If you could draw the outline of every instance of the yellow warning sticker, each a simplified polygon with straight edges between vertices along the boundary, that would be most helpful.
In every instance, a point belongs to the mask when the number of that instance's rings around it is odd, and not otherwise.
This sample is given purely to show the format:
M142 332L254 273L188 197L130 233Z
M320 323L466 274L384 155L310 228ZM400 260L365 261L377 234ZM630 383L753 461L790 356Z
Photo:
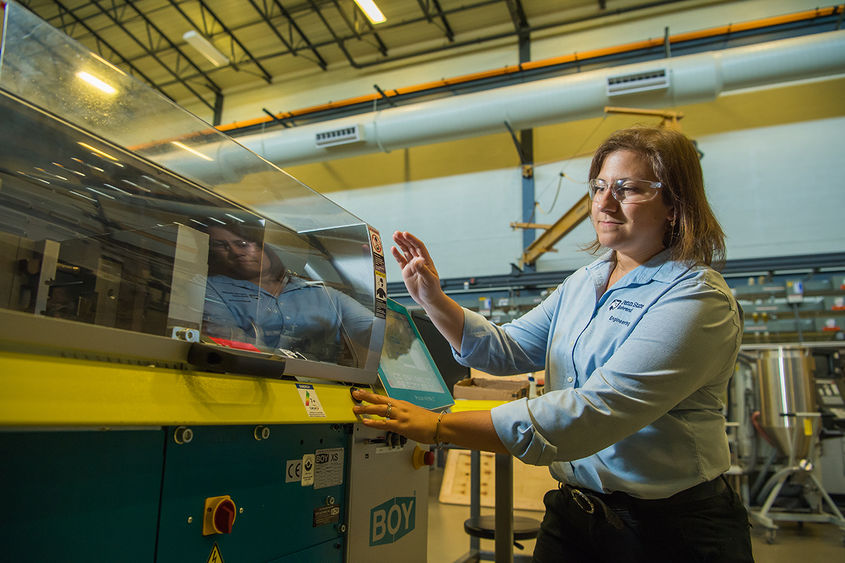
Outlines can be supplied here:
M804 428L804 432L805 436L812 436L813 434L813 420L809 418L805 418L803 421Z
M217 543L215 543L209 556L206 563L224 563L223 559L218 546Z

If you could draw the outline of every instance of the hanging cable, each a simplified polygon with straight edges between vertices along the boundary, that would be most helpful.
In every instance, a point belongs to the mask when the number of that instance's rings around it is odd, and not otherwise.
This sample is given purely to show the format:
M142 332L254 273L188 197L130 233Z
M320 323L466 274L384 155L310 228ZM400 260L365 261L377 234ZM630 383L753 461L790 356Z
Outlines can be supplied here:
M576 184L582 185L586 185L586 182L581 182L574 179L566 173L563 167L559 172L556 192L551 205L548 210L544 210L541 206L539 201L535 201L535 205L529 222L534 222L536 219L536 211L538 207L543 214L549 215L554 209L560 193L563 179L565 178ZM584 148L604 123L608 117L606 113L589 134L584 139L577 149L567 158L563 160L569 162L582 152Z

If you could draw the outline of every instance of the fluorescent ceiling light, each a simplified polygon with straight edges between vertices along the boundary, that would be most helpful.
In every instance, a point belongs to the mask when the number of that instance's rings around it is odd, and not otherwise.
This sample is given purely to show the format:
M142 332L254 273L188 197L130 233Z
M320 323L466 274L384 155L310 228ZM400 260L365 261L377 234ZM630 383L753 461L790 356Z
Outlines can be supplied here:
M88 72L81 71L76 73L77 77L107 94L111 95L116 93L116 89L107 83Z
M214 159L197 151L186 145L180 142L176 141L171 141L171 145L172 144L205 160L209 161L213 161Z
M97 155L103 158L106 158L115 162L118 162L118 159L110 154L103 151L86 143L82 142L78 142L79 145L87 149Z
M374 0L353 0L364 13L371 23L376 24L383 23L387 19L376 4Z
M94 53L90 53L92 57L111 68L122 75L126 75L127 74L111 63L100 56Z
M229 59L209 42L207 39L194 30L190 30L183 34L183 39L207 59L216 67L221 67L229 64Z

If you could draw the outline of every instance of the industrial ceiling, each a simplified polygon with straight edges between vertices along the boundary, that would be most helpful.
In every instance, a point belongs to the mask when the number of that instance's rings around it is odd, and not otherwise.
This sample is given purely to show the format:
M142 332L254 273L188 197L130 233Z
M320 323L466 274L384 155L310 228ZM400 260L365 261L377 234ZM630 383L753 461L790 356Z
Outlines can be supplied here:
M352 0L22 0L24 6L110 62L147 83L180 105L201 103L213 111L217 124L226 92L283 82L285 78L317 69L328 72L337 69L374 67L389 62L497 40L527 41L529 35L580 21L589 21L679 3L679 0L613 2L611 7L603 0L377 0L388 21L374 26ZM214 63L182 38L192 31L209 41L227 60Z

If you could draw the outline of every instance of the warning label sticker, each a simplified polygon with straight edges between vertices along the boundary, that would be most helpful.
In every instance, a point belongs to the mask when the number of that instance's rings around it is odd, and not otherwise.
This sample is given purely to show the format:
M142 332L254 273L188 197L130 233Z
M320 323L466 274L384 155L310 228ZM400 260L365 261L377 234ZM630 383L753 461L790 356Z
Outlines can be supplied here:
M370 226L368 226L371 246L373 252L375 295L375 308L374 313L377 318L386 318L386 309L387 290L386 269L384 255L384 250L379 232Z
M383 256L384 254L380 236L379 232L375 229L369 226L368 227L370 234L371 245L374 253Z
M333 448L316 450L315 455L315 467L314 488L316 489L339 485L343 484L344 454L344 448Z
M387 284L386 275L379 272L375 272L375 294L376 298L375 305L375 316L378 318L386 318L386 312L387 308L386 304L387 292Z
M207 563L224 563L217 543L215 543L207 560Z
M303 384L297 383L296 386L306 411L307 417L315 417L322 418L327 417L325 413L313 385L311 384Z

